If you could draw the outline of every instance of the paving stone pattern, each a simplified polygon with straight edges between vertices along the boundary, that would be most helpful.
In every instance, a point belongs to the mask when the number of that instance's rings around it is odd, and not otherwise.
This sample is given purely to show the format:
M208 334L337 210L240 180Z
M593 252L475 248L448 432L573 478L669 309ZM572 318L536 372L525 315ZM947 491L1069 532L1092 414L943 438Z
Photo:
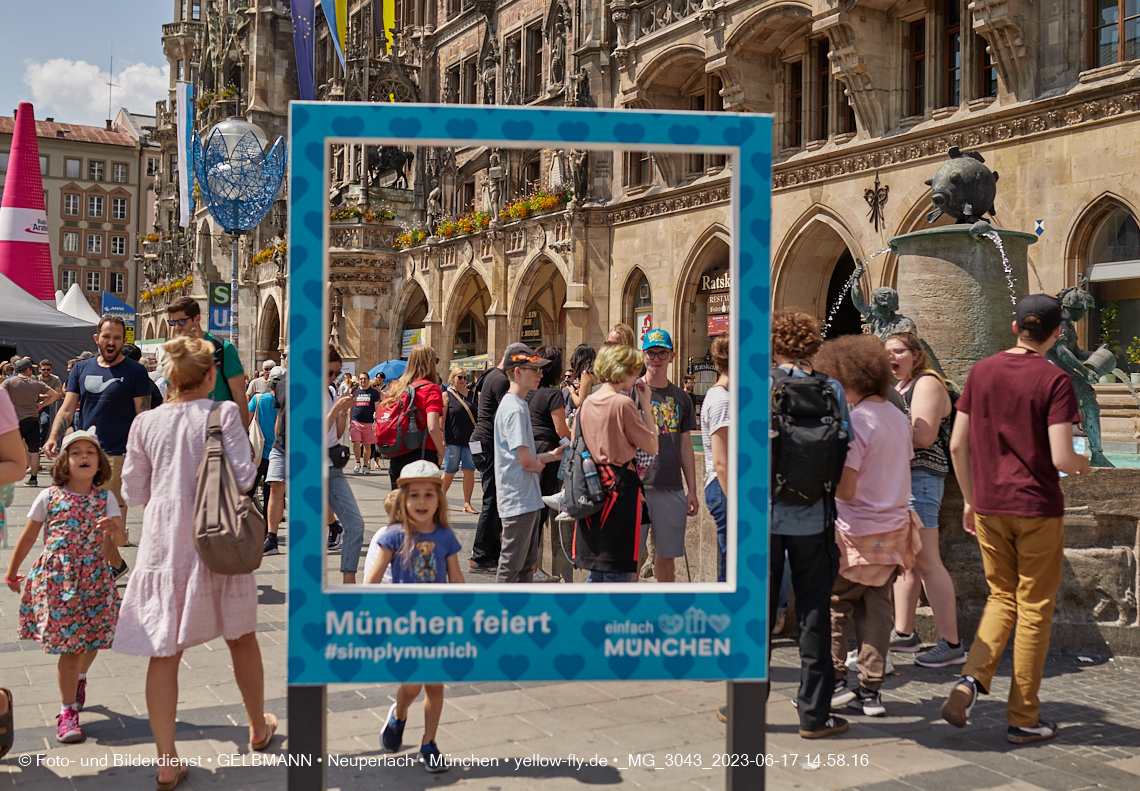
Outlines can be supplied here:
M418 766L368 766L384 759L377 738L396 689L394 684L328 687L328 788L409 791L449 787L487 791L552 791L606 787L719 791L725 787L724 770L712 764L725 750L725 728L713 715L726 697L723 683L645 681L622 683L478 683L449 686L437 743L455 758L499 759L499 766L459 766L444 774L428 775ZM1004 697L1008 691L1009 657L1002 664L991 695L978 702L970 726L960 731L940 721L939 708L956 672L914 667L908 657L896 657L897 673L884 683L885 719L851 716L852 728L844 737L811 742L799 738L796 712L790 704L798 683L798 653L792 641L778 638L773 653L766 750L777 762L767 773L767 788L782 791L974 791L1074 791L1078 789L1140 790L1140 731L1132 722L1140 708L1140 660L1050 654L1042 691L1045 715L1062 721L1063 729L1053 742L1016 748L1005 741ZM55 717L59 710L54 657L41 653L37 644L17 641L17 596L0 589L0 684L13 690L17 733L14 751L0 763L0 785L29 789L110 789L130 791L153 788L154 767L114 765L155 755L146 713L144 659L103 651L90 672L87 707L80 718L87 740L78 746L55 743ZM180 789L280 790L286 785L283 766L256 765L248 747L244 713L225 643L219 640L184 652L180 678L178 740L180 756L199 761ZM290 728L308 725L286 722L286 556L267 557L258 575L260 605L258 634L266 670L266 708L283 720L268 760L285 757ZM349 476L367 522L367 537L381 526L387 475ZM12 545L36 491L19 485L7 545ZM452 507L452 522L464 548L464 569L476 521ZM404 744L418 745L422 735L422 707L417 702L409 718ZM129 511L131 541L139 542L142 509ZM635 755L653 755L654 767L632 764ZM567 766L571 754L600 765ZM329 557L330 579L338 579L339 558ZM282 552L288 552L288 533L283 531ZM515 761L543 758L530 767ZM127 548L123 555L133 563L135 550ZM410 748L393 758L412 756Z

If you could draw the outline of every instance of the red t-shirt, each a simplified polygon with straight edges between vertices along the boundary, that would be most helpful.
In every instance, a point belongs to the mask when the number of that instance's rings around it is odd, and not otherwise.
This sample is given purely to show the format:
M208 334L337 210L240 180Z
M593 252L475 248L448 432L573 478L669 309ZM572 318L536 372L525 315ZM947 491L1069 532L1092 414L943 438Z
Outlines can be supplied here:
M441 430L443 425L442 420L443 409L442 392L439 386L426 378L412 382L412 385L416 386L415 402L418 413L423 419L422 428L426 428L427 415L433 412L441 415ZM427 450L438 450L429 433L425 446Z
M1016 354L1004 351L976 363L971 370L956 406L958 411L968 415L974 491L974 508L980 514L1040 517L1063 517L1064 503L1057 470L1052 463L1048 434L1049 425L1079 422L1078 402L1067 373L1038 354Z

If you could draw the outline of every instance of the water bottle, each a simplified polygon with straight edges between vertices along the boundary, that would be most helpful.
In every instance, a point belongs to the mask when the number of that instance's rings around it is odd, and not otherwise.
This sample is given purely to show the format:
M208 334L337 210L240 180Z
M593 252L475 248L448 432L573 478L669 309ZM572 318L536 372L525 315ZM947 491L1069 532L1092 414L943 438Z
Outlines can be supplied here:
M588 451L582 453L582 468L588 491L591 497L596 500L601 499L603 495L603 487L598 474L596 466L592 458Z

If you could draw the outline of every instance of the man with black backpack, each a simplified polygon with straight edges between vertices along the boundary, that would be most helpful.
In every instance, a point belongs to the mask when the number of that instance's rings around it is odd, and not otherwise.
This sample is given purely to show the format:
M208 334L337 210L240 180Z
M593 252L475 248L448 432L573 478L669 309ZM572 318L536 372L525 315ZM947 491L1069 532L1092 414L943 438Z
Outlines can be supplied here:
M854 693L837 687L831 655L830 594L839 569L839 551L834 537L835 494L847 452L849 417L844 390L838 382L814 370L809 361L821 344L817 319L796 310L781 310L773 314L771 332L774 367L770 375L771 397L772 465L769 624L774 623L786 555L790 564L800 638L801 682L796 701L800 719L800 737L815 739L846 732L848 721L830 714L831 707L845 705Z
M204 339L213 345L217 378L215 388L211 395L213 401L233 400L237 405L247 430L252 418L248 410L245 396L246 386L243 367L235 346L229 341L219 341L201 328L201 310L197 301L190 297L184 296L171 302L167 307L168 318L167 322L173 334Z

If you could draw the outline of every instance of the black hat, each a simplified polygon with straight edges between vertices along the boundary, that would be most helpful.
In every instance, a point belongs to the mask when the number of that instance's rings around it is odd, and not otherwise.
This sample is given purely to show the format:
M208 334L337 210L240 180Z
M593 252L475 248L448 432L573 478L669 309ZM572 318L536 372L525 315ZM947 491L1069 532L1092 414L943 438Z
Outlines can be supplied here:
M20 372L32 368L34 363L28 358L23 358L14 363L14 371Z
M1068 320L1071 316L1056 297L1042 293L1028 295L1018 302L1016 309L1015 318L1020 328L1025 329L1024 319L1031 316L1038 318L1042 324L1041 331L1050 332L1057 328L1063 320Z

